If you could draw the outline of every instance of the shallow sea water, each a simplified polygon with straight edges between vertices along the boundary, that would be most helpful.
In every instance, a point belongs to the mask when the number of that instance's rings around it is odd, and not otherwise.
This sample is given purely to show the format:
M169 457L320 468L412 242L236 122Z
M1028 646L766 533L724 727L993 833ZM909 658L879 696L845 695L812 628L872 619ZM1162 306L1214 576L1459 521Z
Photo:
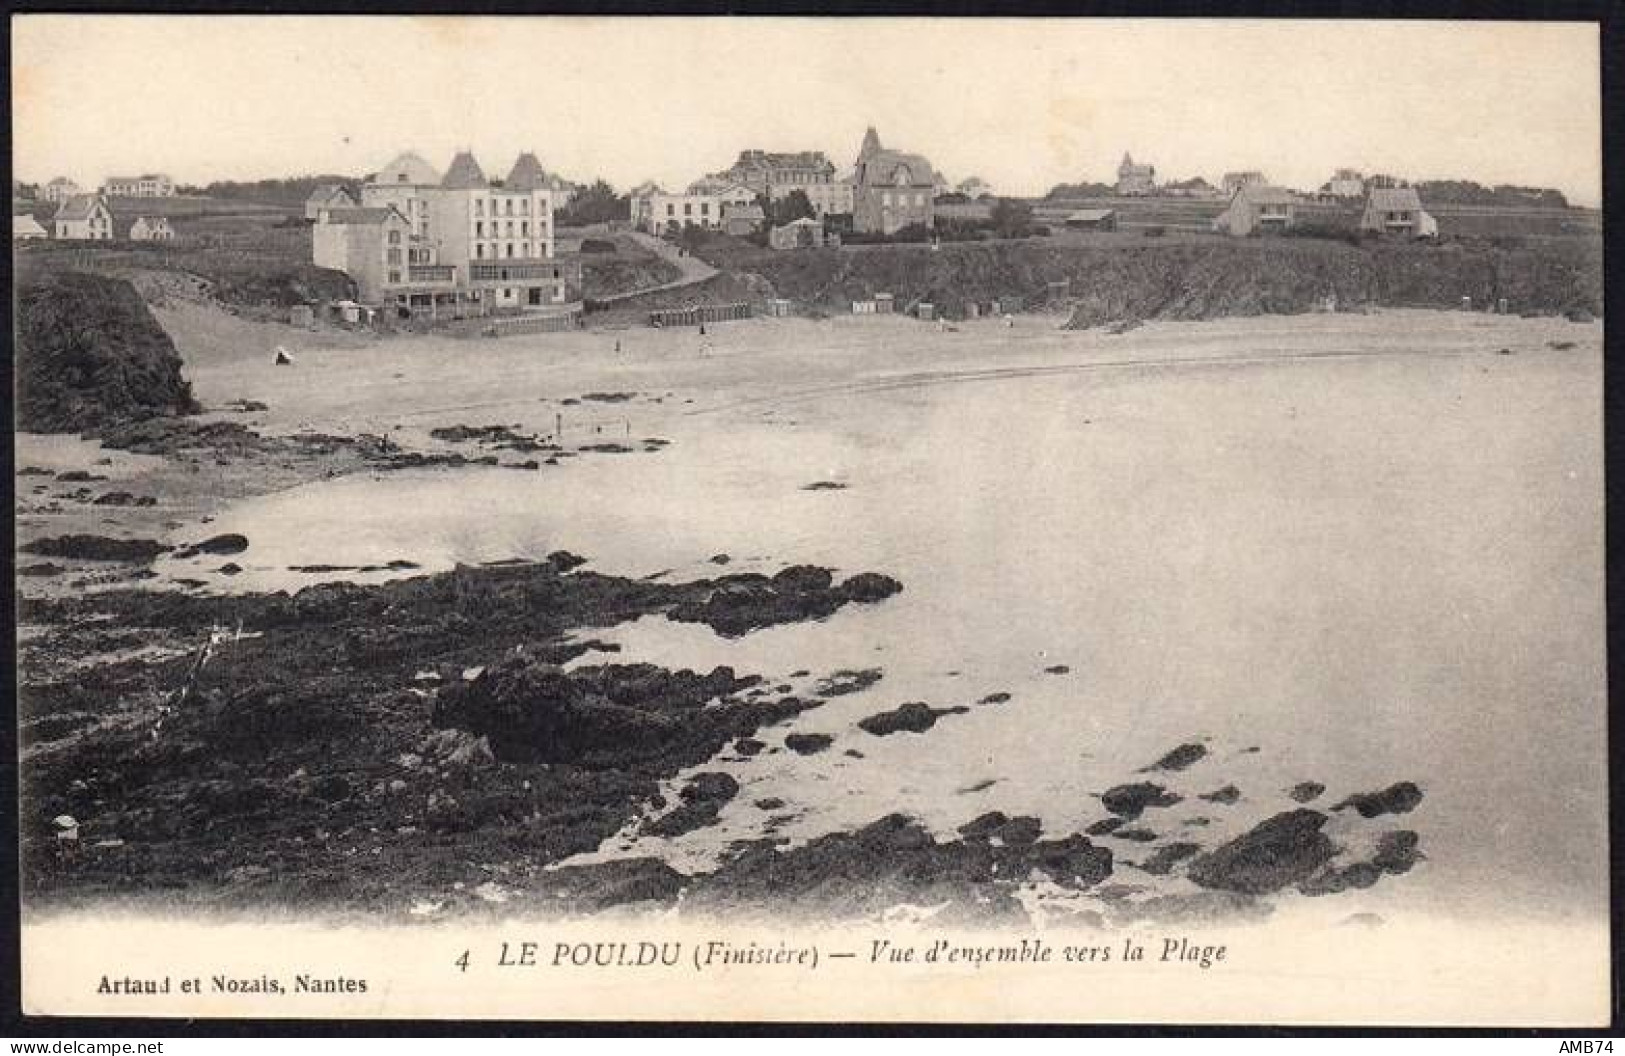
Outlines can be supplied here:
M1597 915L1606 911L1605 710L1600 364L1594 354L1541 356L1447 355L1260 365L1207 364L906 386L690 415L662 433L673 445L658 453L584 456L537 473L498 469L355 476L237 503L208 528L252 540L228 589L294 589L320 579L287 566L412 560L429 569L571 549L603 572L682 579L805 563L894 575L905 591L880 605L847 607L826 621L772 628L732 640L656 617L586 635L621 643L616 659L703 669L725 663L806 694L819 677L840 669L882 668L884 679L760 734L770 749L753 759L714 759L745 786L714 826L675 840L612 838L598 855L659 854L692 868L779 816L779 832L797 841L904 810L943 834L988 809L1040 816L1048 835L1067 835L1106 815L1097 795L1184 741L1203 742L1210 757L1165 781L1188 799L1145 820L1162 835L1215 844L1232 830L1226 816L1251 822L1293 806L1285 791L1300 780L1327 784L1322 810L1347 794L1414 779L1427 794L1414 814L1383 821L1422 832L1426 864L1347 900L1351 909L1405 903L1465 913ZM973 706L923 734L867 735L856 721L907 701ZM830 750L808 757L777 749L790 731L833 734ZM1246 797L1232 808L1194 798L1230 782ZM207 564L165 561L167 575L197 575ZM839 481L845 490L803 490L813 481ZM1003 705L975 705L995 691L1012 695ZM1130 860L1148 851L1115 845Z

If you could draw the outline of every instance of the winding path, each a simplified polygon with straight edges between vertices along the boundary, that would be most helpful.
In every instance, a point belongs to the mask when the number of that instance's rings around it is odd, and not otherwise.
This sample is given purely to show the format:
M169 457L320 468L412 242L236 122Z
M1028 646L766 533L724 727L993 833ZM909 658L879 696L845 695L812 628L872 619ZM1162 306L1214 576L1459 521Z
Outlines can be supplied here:
M679 278L660 285L645 287L607 297L594 299L601 304L610 305L657 292L693 285L711 278L719 273L717 269L691 254L680 254L677 247L645 232L631 231L626 235L642 246L677 267L681 273Z

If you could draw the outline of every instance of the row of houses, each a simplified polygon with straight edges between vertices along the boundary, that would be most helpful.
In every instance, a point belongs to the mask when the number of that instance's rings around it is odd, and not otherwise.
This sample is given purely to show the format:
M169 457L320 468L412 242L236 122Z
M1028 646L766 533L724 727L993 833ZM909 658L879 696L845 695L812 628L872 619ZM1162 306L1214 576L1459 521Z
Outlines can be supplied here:
M1126 152L1118 167L1114 191L1118 196L1131 197L1161 196L1206 199L1232 198L1243 187L1268 183L1263 174L1254 170L1226 172L1217 188L1201 176L1158 184L1154 164L1135 162L1131 153Z
M14 242L50 239L84 241L169 241L176 236L166 216L113 208L105 196L97 194L79 194L60 201L52 212L14 213L12 227ZM47 219L41 222L42 213Z
M443 174L414 152L407 151L359 186L358 196L343 188L318 188L306 206L312 220L312 252L315 265L345 272L356 283L359 300L365 305L392 308L404 315L438 317L502 312L553 313L573 311L579 295L579 260L558 257L555 240L556 184L532 153L521 154L504 179L489 179L471 152L459 152Z
M1271 185L1264 173L1254 170L1226 172L1217 188L1200 176L1158 185L1154 165L1137 163L1128 152L1119 164L1114 188L1117 195L1127 197L1159 196L1232 200L1244 188ZM1315 193L1320 200L1343 201L1363 199L1373 190L1403 188L1404 182L1387 175L1366 176L1356 169L1340 168Z
M97 193L107 197L149 198L172 197L175 193L175 186L168 174L152 173L131 177L107 177ZM88 193L68 177L59 176L46 183L40 191L41 200L57 204Z
M1309 204L1309 200L1285 188L1266 184L1250 184L1239 190L1226 209L1212 223L1214 231L1239 237L1290 230L1300 223L1300 207ZM1370 188L1357 227L1363 232L1414 238L1436 237L1438 233L1437 220L1424 209L1416 188L1394 186Z
M775 203L797 192L805 195L817 220L832 216L850 217L853 230L862 233L891 234L911 225L932 225L935 199L948 186L932 164L919 154L884 147L875 128L868 128L850 172L842 175L821 151L777 153L754 149L744 150L730 168L698 179L681 192L669 192L649 182L633 190L631 197L632 226L652 233L671 233L691 225L741 235L759 230L767 218L761 202ZM800 243L806 238L804 226L782 238Z

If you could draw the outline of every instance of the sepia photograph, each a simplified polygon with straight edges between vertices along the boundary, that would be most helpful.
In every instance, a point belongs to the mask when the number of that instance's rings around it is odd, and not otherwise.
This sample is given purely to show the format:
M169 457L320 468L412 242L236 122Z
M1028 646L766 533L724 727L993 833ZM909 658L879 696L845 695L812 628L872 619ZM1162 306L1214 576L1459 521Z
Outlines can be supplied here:
M716 1021L1595 1026L1608 1023L1610 943L1603 423L1602 112L1598 23L1209 19L77 14L14 15L11 25L16 667L23 1010L34 1015Z

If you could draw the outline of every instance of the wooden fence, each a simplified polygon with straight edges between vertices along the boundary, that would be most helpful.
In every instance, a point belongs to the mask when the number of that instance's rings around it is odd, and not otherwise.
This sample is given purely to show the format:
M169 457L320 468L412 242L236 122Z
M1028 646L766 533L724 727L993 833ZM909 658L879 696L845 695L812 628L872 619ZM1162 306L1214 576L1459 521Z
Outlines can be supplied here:
M717 322L747 319L753 315L752 305L746 301L736 303L653 310L649 314L649 325L658 327L671 326L694 326L709 322Z
M520 334L572 331L580 328L581 318L579 310L555 313L491 318L481 321L481 331L485 336L498 337Z

